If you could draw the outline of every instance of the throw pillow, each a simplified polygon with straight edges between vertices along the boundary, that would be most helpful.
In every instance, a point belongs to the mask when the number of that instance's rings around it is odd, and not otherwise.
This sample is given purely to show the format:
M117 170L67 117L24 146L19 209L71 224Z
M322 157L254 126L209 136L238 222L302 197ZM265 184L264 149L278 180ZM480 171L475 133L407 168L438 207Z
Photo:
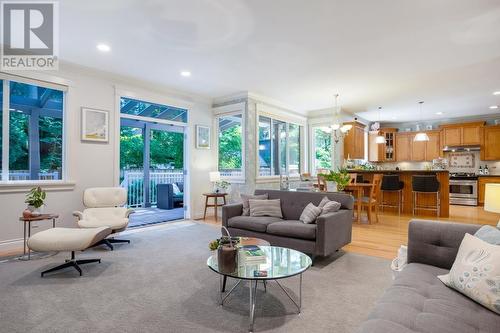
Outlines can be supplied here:
M301 221L304 223L309 224L315 222L316 218L321 214L322 210L321 208L317 207L313 204L309 203L304 209L299 219Z
M261 200L249 199L250 212L250 216L256 217L265 216L282 218L283 217L281 209L281 204L280 199L266 200Z
M500 315L500 246L490 244L480 239L469 234L466 234L460 246L454 263L449 273L438 277L444 284L454 289L494 312Z
M500 230L492 226L487 225L483 225L474 235L474 236L488 243L496 245L500 245Z
M323 206L322 210L321 215L325 214L339 211L341 207L341 203L334 201L329 201Z
M176 195L180 195L182 193L179 188L177 184L173 183L172 184L173 194Z
M332 212L337 212L341 207L341 203L331 200L327 197L325 195L321 201L318 206L318 207L322 209L321 215L326 214Z
M249 201L250 199L261 200L267 200L268 198L268 194L257 195L253 195L241 194L241 196L243 207L243 211L242 215L245 216L250 216L250 210Z

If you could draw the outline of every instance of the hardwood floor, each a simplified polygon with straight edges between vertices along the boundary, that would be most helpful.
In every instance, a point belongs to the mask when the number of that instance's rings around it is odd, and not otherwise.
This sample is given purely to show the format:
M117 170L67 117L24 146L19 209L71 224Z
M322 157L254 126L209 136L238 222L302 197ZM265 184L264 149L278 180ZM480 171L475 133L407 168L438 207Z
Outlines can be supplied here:
M407 234L409 221L415 217L408 215L398 215L387 211L379 214L379 224L368 224L366 218L366 214L362 214L362 224L354 223L353 228L352 242L343 249L347 251L366 255L391 259L395 257L400 246L407 244ZM482 207L455 206L453 204L450 208L450 216L447 218L440 218L438 220L464 223L497 225L500 215L492 213L485 212ZM207 219L198 221L213 224L222 224L219 218L216 222L213 217L207 217ZM424 219L436 219L435 216L430 215L417 218Z

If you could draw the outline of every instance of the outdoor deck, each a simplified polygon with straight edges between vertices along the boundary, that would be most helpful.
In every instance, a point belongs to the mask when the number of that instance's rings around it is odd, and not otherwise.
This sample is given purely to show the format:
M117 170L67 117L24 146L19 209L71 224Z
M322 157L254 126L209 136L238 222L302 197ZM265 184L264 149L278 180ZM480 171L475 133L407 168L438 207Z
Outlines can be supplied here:
M181 208L176 208L169 210L160 209L156 208L136 208L135 213L130 215L129 227L135 227L165 222L182 219L184 218L184 210L181 206Z

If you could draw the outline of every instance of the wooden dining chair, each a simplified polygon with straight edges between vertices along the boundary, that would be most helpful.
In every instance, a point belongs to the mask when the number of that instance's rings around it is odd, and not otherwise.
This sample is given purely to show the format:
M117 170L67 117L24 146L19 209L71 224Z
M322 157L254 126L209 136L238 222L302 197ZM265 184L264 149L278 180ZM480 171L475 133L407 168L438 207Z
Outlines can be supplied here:
M357 174L355 173L349 173L349 175L350 179L348 185L356 185L357 181ZM357 197L354 194L355 191L351 189L347 189L347 188L343 190L348 193L350 194L354 197Z
M362 208L367 207L367 212L368 220L370 224L373 222L373 214L375 214L375 220L378 224L379 220L378 218L379 208L379 204L378 199L380 191L382 178L382 174L374 174L373 179L371 184L369 196L365 197L361 199Z
M317 178L317 182L319 191L326 192L327 190L327 184L325 179L324 176L318 175Z

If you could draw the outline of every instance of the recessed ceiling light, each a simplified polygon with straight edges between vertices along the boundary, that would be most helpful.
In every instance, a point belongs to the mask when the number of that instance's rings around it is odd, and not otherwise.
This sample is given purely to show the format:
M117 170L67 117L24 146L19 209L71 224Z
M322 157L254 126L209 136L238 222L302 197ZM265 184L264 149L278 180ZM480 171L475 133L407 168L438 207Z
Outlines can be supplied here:
M500 91L496 91L492 93L494 94L492 95L500 95Z
M436 112L436 115L442 115L444 113L442 112Z
M496 109L500 108L496 105L493 105L488 108L492 109Z
M182 71L181 70L180 75L184 77L189 77L191 76L191 72L189 71Z
M96 47L99 51L104 52L109 52L111 49L112 48L108 45L103 43L98 43Z

